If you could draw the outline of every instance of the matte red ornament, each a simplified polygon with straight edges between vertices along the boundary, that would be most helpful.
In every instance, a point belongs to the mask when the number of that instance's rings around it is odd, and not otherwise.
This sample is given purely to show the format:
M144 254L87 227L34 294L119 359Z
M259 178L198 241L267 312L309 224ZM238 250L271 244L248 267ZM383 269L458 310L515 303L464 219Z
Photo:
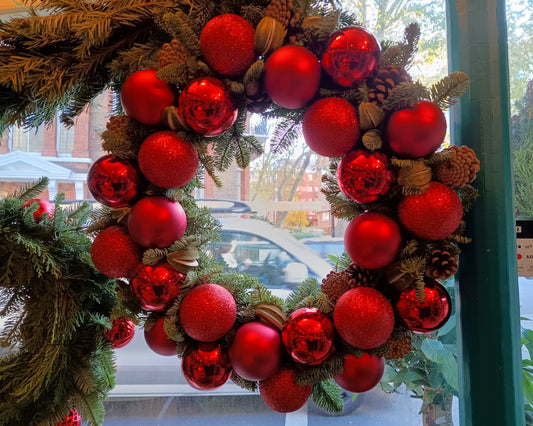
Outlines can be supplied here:
M141 185L142 177L138 169L133 164L128 161L117 158L112 155L107 155L96 160L89 170L87 176L88 189L97 201L109 207L115 208L126 207L137 197Z
M271 54L265 64L265 86L267 93L274 103L284 108L291 109L301 108L315 96L319 86L321 71L320 65L317 59L312 52L305 48L297 45L287 45L277 50Z
M124 277L129 278L141 261L142 255L142 251L139 245L134 242L124 228L118 225L114 225L104 229L100 232L93 241L91 247L91 258L95 267L103 274L109 277L114 278Z
M185 232L187 224L187 219L184 211L180 204L164 197L146 197L137 202L132 208L128 217L128 230L132 239L143 247L158 248L164 248L169 246L174 242L182 238Z
M302 407L306 402L310 396L312 391L312 385L301 386L295 383L295 372L293 369L283 368L272 377L259 383L259 388L261 397L267 406L276 411L282 413L294 412Z
M121 101L125 111L128 116L146 125L154 125L159 123L162 119L165 109L173 104L175 100L175 95L168 83L157 78L157 70L142 70L134 73L127 78L121 90Z
M137 301L142 308L149 311L162 311L170 307L177 296L180 288L187 276L177 271L169 264L162 262L155 265L140 265L133 275L130 285Z
M232 100L229 91L222 81L211 77L202 77L194 80L184 89L179 99L179 114L187 125L194 131L207 137L217 136L225 132L231 128L237 117L238 110Z
M398 314L410 330L421 333L428 333L436 330L443 326L449 318L452 310L451 299L445 287L439 281L425 276L424 281L425 285L424 290L424 301L422 302L418 299L415 288L405 290L400 294L400 298L396 303L395 307Z
M302 125L303 135L308 146L316 153L323 156L332 157L338 157L344 155L354 147L360 135L360 132L356 109L347 101L338 97L331 97L318 100L313 103L304 116Z
M36 203L38 206L37 210L33 213L34 221L39 224L43 218L44 213L49 219L53 218L55 212L55 208L54 204L46 200L40 199L31 199L24 202L21 207L24 209L29 207L33 204Z
M344 194L351 199L359 203L369 203L375 201L383 195L387 193L391 185L395 180L395 174L386 155L377 151L370 151L363 149L357 149L346 154L342 159L338 167L337 174L337 179L339 187Z
M282 333L282 339L286 350L296 362L308 365L316 365L320 364L328 358L334 351L333 340L335 337L335 331L332 320L317 308L300 308L292 313L288 319Z
M379 346L386 342L393 330L394 326L394 311L392 306L382 293L372 288L366 287L357 287L344 293L338 300L334 310L334 324L340 336L348 343L356 348L365 349L371 349Z
M218 388L225 384L231 375L232 369L227 352L217 343L206 343L200 342L196 344L189 344L185 350L182 359L182 371L185 378L190 385L195 388L201 390L213 390Z
M59 426L80 426L82 425L82 421L81 416L77 410L75 409L71 409L68 416L61 422L56 425Z
M336 376L335 380L340 387L350 392L357 393L365 392L376 386L382 378L384 371L384 358L369 354L365 352L362 356L358 357L350 354L345 355L344 362L344 369L342 374Z
M190 182L194 177L198 169L199 161L198 152L192 143L178 136L175 132L169 131L160 131L149 136L142 144L138 154L139 167L146 178L155 185L164 188L174 188L181 187Z
M398 224L391 218L382 214L373 212L365 212L352 220L347 227L344 236L345 249L352 260L362 268L371 269L381 268L391 263L395 258L401 242L401 233Z
M217 284L210 284L201 285L193 289L186 295L181 304L179 314L181 323L184 330L190 337L196 340L204 342L212 342L221 338L230 330L234 323L236 318L236 303L231 293L223 287Z
M331 76L334 81L339 84L346 87L358 85L374 75L379 68L381 50L379 44L373 35L361 27L354 26L341 29L333 33L326 44L325 51L321 61L323 70Z
M152 350L160 355L166 356L170 356L177 355L177 343L173 340L168 337L164 329L164 324L165 318L163 317L159 317L148 331L145 327L144 332L144 336L147 344Z
M282 356L282 352L281 337L279 332L273 328L264 324L257 322L248 322L237 330L233 341L229 350L229 355L234 371L245 379L255 381L264 380L270 377L280 369Z
M435 241L449 237L458 227L461 221L463 213L461 200L453 190L444 184L435 181L431 181L428 189L421 194L408 196L401 201L399 205L399 216L400 220L407 229L419 237L426 240Z
M135 323L129 319L125 317L121 317L112 321L112 328L104 330L104 337L111 342L111 347L115 349L120 348L125 346L133 339L135 332Z
M211 67L218 72L226 76L235 77L243 75L255 60L255 30L249 22L240 16L233 14L223 14L211 19L204 27L200 35L200 48L203 55Z
M393 153L402 158L416 158L425 157L433 153L439 148L443 141L446 134L446 120L442 111L438 105L430 101L422 100L410 108L400 110L393 113L386 125L385 139Z

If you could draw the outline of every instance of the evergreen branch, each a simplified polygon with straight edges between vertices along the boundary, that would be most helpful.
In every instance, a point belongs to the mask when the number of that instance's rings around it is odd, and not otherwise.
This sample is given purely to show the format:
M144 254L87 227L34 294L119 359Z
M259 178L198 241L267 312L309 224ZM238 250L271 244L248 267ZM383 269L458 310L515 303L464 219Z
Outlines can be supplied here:
M479 192L471 185L468 184L455 189L461 201L464 213L470 211L472 207L474 202L479 196Z
M288 120L286 119L277 124L272 135L271 140L271 148L273 152L277 154L286 150L299 138L301 137L301 123L296 121Z
M201 57L201 53L199 43L199 38L197 34L191 26L191 23L189 19L183 12L180 11L175 13L166 13L162 15L160 19L157 20L157 24L165 31L175 39L179 41L193 56Z
M312 300L320 294L320 287L318 281L314 278L309 278L304 281L296 288L290 293L285 302L287 313L290 313L298 308L301 303L308 298Z
M48 177L41 177L38 181L30 183L25 184L14 194L14 198L18 198L22 202L35 198L47 188L49 181Z
M469 76L463 72L452 72L452 73L431 86L430 91L430 99L442 109L447 109L456 103L458 99L468 90L469 84Z
M390 112L411 107L421 100L430 98L430 92L419 82L404 82L394 87L389 96L383 103L381 108L386 112Z
M330 380L314 383L313 386L311 397L314 403L319 407L331 413L342 413L344 407L341 388L334 382Z
M252 392L256 392L258 388L257 383L257 382L244 379L234 371L233 370L231 377L232 382L244 389Z

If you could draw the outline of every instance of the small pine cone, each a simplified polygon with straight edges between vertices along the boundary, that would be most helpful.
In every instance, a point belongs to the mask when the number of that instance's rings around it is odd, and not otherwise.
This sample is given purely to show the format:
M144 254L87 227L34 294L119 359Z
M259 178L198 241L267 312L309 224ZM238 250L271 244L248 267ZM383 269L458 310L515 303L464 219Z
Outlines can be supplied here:
M404 332L406 333L400 333L389 338L386 343L387 347L384 357L387 359L399 359L403 358L412 350L411 337L410 333Z
M162 68L168 65L173 64L179 65L187 63L187 61L190 55L186 49L182 46L180 42L176 40L172 40L171 43L165 43L162 48L157 55L160 67Z
M458 256L451 254L449 247L444 249L435 249L432 254L427 260L426 275L435 279L446 280L456 273L458 266Z
M350 286L350 282L344 271L338 272L331 271L322 281L321 287L321 291L325 294L332 303L336 303L339 298L347 291L354 287Z
M265 111L271 104L271 100L268 95L265 89L259 82L255 81L251 81L245 86L246 100L246 106L248 110L252 113L261 113Z
M368 93L369 101L381 106L384 100L387 99L394 87L404 82L411 82L412 80L408 73L402 67L386 66L379 70L373 80L367 82L369 89Z
M480 163L474 151L470 148L466 146L454 146L448 149L452 150L456 153L452 158L439 165L436 170L436 175L437 179L446 185L450 186L459 187L471 182L475 179L477 173L480 169Z
M107 131L118 134L124 133L126 128L130 121L129 117L125 115L121 116L111 116L109 120L106 125L106 127Z
M272 0L270 4L265 8L264 16L270 16L278 21L286 28L288 27L293 17L293 4L292 0Z
M350 288L361 287L375 287L376 281L376 277L374 273L370 270L365 269L359 266L354 263L352 263L348 268L343 271L348 280Z

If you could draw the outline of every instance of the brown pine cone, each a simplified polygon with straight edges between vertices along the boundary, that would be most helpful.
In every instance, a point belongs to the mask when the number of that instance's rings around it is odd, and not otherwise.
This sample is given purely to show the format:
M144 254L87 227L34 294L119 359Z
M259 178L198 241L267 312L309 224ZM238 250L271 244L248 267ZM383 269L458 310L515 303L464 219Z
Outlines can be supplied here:
M321 288L322 293L324 293L332 303L336 303L339 298L347 291L354 287L350 286L350 282L344 271L340 272L331 271L322 281Z
M411 82L412 80L408 73L402 67L386 66L379 70L374 79L367 82L369 89L368 95L369 97L369 102L372 102L380 106L386 98L387 98L394 87L404 82Z
M412 350L411 337L410 333L404 332L406 333L399 333L389 338L386 343L387 347L384 357L387 359L399 359L403 358Z
M106 127L107 131L118 134L124 133L126 128L130 121L129 117L125 115L121 116L111 116L109 120L106 124Z
M168 65L173 64L180 65L185 64L190 56L189 52L182 46L180 42L176 40L172 40L171 43L165 43L162 48L157 55L160 67L162 68Z
M348 268L343 271L348 280L350 288L361 287L374 287L376 283L376 277L374 273L370 270L362 268L354 263L352 263Z
M277 20L286 28L288 27L290 23L293 16L293 0L272 0L270 4L265 8L264 16L269 16Z
M480 169L480 163L474 151L465 145L460 147L455 145L447 150L452 150L456 153L452 158L439 165L436 169L436 176L439 181L449 186L459 187L471 182L475 179L477 173Z
M261 113L265 111L271 104L271 100L266 92L265 88L257 81L252 81L245 85L246 101L246 106L248 110L253 113Z
M453 247L447 247L443 249L435 249L432 254L427 260L426 275L435 279L446 280L456 273L458 266L458 256L453 254Z

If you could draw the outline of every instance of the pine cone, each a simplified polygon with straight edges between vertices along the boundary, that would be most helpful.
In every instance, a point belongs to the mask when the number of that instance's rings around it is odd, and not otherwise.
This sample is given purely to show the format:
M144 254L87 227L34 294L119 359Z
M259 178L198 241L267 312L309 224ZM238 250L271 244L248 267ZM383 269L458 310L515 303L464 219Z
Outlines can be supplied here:
M475 179L477 173L480 169L480 163L474 151L470 148L466 146L454 146L448 149L452 150L456 153L452 158L439 165L436 169L436 179L449 186L459 187L471 182Z
M344 271L340 272L331 271L322 281L321 287L321 291L325 294L332 303L336 303L339 298L347 291L352 288L348 279Z
M380 106L386 98L387 98L394 87L404 82L411 82L412 80L408 73L402 67L386 66L379 70L375 78L367 83L369 88L368 97L369 95L369 102L372 102Z
M446 280L456 273L458 266L458 256L452 254L453 250L453 247L446 247L443 249L435 249L432 254L427 260L426 275L435 279Z
M165 43L162 48L157 55L160 67L162 68L168 65L173 64L180 65L186 63L190 55L186 49L182 46L180 42L176 40L172 40L171 43Z
M106 127L107 131L118 134L124 133L126 128L130 121L129 117L125 115L121 116L111 116L109 120L106 124Z
M286 28L290 26L295 24L299 20L300 16L299 11L294 11L294 6L292 0L272 0L270 4L265 8L264 16L269 16L277 20Z
M350 285L350 288L361 287L375 287L376 282L376 278L375 273L370 270L365 269L359 266L354 263L352 263L348 268L343 271L346 276Z
M248 110L252 113L261 113L265 111L271 104L271 100L268 95L264 87L257 81L252 81L245 85L246 101L246 105Z
M400 359L405 357L412 349L411 339L411 335L407 332L399 333L392 336L388 339L386 343L387 347L384 357L387 359Z

